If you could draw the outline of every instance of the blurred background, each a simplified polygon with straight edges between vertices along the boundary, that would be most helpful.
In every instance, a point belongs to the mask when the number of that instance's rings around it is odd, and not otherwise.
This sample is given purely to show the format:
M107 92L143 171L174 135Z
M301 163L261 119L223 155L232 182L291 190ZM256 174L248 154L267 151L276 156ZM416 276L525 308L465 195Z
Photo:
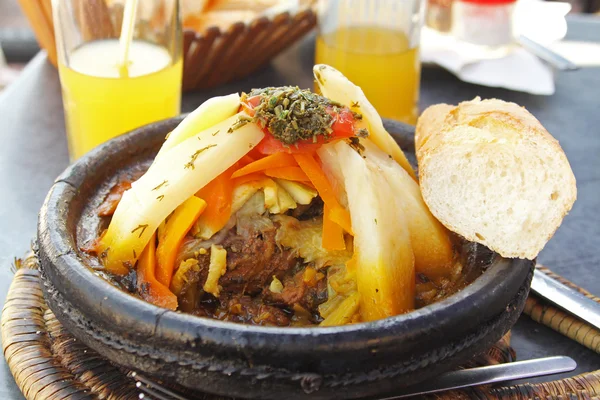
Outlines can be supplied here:
M0 47L5 54L4 58L0 53L0 91L16 78L23 65L39 50L34 34L30 28L27 20L23 15L17 0L0 0Z
M26 63L40 50L28 21L23 14L18 0L0 0L0 91L17 78ZM572 5L569 14L583 14L594 15L600 19L600 0L564 0ZM447 7L452 0L429 0L429 7Z

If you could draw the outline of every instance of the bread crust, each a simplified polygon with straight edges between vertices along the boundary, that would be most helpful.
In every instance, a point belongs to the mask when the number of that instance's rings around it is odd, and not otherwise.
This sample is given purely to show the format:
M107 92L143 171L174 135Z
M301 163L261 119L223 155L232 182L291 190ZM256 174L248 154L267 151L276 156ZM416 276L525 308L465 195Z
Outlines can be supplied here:
M576 199L576 181L568 161L558 141L550 135L540 122L523 107L496 99L483 100L476 98L455 106L444 104L433 105L424 111L417 123L415 142L423 198L433 214L449 229L471 241L480 243L506 257L534 259L557 229Z
M445 119L449 112L453 110L455 106L442 103L428 107L419 118L416 126L415 141L416 152L428 141L430 137L435 135L443 130Z

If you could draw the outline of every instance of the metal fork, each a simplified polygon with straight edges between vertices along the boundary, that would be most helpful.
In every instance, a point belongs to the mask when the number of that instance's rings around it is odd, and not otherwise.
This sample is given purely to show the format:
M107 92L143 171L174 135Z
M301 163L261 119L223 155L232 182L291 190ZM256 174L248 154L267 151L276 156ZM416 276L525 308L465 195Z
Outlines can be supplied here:
M140 389L139 399L148 400L191 400L186 397L162 385L143 376L136 372L131 372L127 375L136 381L136 388Z

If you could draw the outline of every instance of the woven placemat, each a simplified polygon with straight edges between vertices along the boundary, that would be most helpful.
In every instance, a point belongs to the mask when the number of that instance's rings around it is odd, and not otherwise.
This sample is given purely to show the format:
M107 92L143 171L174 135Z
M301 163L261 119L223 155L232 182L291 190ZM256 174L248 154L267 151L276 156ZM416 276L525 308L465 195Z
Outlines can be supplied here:
M600 330L555 307L547 302L537 297L530 295L527 300L523 311L535 321L549 327L554 330L592 350L593 351L600 354ZM535 266L549 276L576 290L585 296L595 301L600 303L600 298L597 297L541 265Z
M1 320L2 343L5 358L18 386L27 399L139 399L139 393L129 372L114 365L81 343L63 328L45 302L41 290L37 259L32 255L17 264L17 271L8 293ZM539 398L592 399L600 395L600 370L570 378L542 384L525 384L508 387L495 388L485 386L441 393L428 397L438 399L524 399ZM600 332L531 296L524 311L535 320L556 330L598 352L600 347ZM510 346L510 332L487 352L476 357L464 367L488 365L514 361L516 357L514 351ZM196 393L189 398L217 400L223 397ZM552 276L575 288L596 301L600 300L552 273Z

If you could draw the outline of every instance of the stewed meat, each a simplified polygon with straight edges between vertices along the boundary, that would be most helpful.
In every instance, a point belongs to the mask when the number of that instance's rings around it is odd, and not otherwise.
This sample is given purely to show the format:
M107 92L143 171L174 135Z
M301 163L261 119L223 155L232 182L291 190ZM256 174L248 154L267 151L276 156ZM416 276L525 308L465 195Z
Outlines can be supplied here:
M191 312L197 315L223 320L261 325L287 326L291 324L296 310L306 311L308 322L318 322L318 314L313 312L319 304L326 300L326 283L325 274L317 272L314 268L305 266L300 258L296 257L292 251L277 245L276 236L279 225L268 220L252 224L241 224L231 229L219 240L219 244L227 251L227 270L219 280L220 290L219 299L201 291L207 278L210 261L210 248L206 249L201 242L195 243L202 251L190 251L193 246L192 240L187 242L185 252L198 260L198 270L189 272L182 290L178 298L182 311ZM270 284L275 277L283 283L283 290L279 293L270 292Z
M301 261L288 250L279 248L275 242L276 228L252 232L246 237L233 233L226 238L222 244L227 251L227 272L221 278L219 282L224 291L254 295L259 293L266 287L275 275L282 280L285 273Z

